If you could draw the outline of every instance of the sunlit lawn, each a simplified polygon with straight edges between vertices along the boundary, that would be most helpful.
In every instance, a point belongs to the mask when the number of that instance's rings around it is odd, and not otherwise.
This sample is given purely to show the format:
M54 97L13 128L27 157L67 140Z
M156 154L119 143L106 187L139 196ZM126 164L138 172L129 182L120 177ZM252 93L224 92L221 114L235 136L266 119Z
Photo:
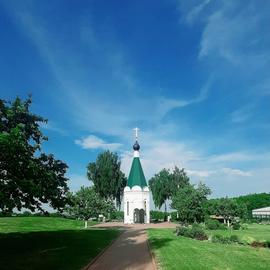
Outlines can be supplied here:
M203 270L216 269L238 270L257 269L270 269L270 250L265 248L254 248L247 246L242 246L235 244L228 245L211 243L207 241L199 241L188 238L176 236L171 229L149 229L148 233L151 247L162 269L169 270L173 269L177 270L186 269L193 270L198 269Z

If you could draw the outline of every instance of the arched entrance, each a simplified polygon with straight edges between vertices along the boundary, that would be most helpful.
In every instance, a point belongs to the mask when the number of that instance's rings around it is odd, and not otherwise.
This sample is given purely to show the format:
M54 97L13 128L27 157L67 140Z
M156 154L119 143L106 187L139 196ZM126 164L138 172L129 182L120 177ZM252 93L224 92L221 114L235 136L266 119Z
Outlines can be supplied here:
M139 209L137 208L135 209L134 210L134 223L145 223L145 211L143 209Z

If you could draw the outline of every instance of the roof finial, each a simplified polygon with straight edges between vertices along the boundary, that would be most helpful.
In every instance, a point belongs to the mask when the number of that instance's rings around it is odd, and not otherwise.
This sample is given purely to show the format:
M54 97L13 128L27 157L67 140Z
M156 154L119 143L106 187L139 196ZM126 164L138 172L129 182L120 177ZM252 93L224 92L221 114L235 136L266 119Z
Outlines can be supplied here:
M132 129L135 131L135 142L133 146L134 153L134 157L139 157L139 153L138 151L140 150L140 146L138 142L138 134L139 128L135 127L137 128Z
M139 129L137 126L135 129L134 127L135 134L135 138L137 142L138 137L138 133Z

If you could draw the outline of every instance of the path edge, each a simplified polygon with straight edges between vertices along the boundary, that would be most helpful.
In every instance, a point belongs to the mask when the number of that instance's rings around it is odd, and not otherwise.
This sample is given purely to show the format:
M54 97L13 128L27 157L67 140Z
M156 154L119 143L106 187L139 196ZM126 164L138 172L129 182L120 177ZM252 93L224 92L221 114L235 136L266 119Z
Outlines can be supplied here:
M148 232L146 228L147 239L147 243L148 249L149 250L152 262L153 265L155 270L158 270L157 264L156 257L154 253L152 251L148 237Z
M107 251L115 242L124 232L126 230L122 230L119 234L118 237L117 237L108 245L93 258L88 264L81 269L82 270L88 270L90 267L91 266L106 252L104 251Z

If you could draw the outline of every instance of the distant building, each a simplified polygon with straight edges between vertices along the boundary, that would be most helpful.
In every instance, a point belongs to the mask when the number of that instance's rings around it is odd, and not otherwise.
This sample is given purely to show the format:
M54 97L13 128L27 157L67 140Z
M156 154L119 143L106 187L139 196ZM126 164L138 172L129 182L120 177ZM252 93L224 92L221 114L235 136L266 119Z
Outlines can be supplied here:
M269 219L270 219L270 207L263 207L265 208L261 208L252 210L252 215L254 218Z

